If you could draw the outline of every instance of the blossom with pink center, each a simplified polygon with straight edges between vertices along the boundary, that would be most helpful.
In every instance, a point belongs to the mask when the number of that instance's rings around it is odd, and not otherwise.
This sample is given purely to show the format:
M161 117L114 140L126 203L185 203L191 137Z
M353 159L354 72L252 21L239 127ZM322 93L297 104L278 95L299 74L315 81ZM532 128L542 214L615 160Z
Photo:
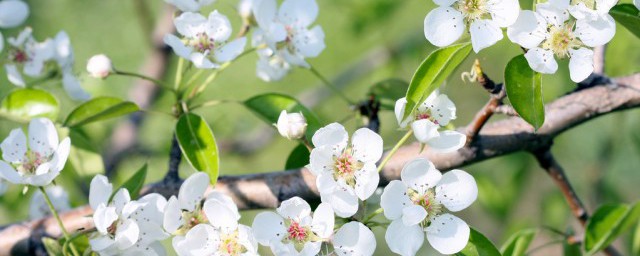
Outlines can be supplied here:
M314 135L312 141L315 147L310 154L310 163L308 167L312 173L316 175L316 184L320 193L322 202L329 203L337 215L341 217L349 217L356 213L358 206L358 200L365 200L370 197L378 186L379 180L376 163L382 157L383 141L379 135L367 128L361 128L354 133L352 140L348 144L348 135L344 127L336 122L319 129Z
M322 243L327 241L333 235L334 219L334 213L330 205L326 203L321 203L312 214L311 209L308 203L299 197L294 197L283 202L277 210L277 213L269 212L262 212L255 217L252 227L256 238L259 243L265 246L269 246L275 255L317 255L320 251Z
M30 77L41 77L45 62L53 58L55 54L54 48L55 48L54 42L50 39L46 40L43 42L37 42L32 35L32 29L27 27L16 37L10 37L7 41L9 44L8 55L8 60L4 66L7 73L8 79L11 83L17 86L24 87L26 84L22 76L23 73ZM19 70L19 68L22 68L22 74Z

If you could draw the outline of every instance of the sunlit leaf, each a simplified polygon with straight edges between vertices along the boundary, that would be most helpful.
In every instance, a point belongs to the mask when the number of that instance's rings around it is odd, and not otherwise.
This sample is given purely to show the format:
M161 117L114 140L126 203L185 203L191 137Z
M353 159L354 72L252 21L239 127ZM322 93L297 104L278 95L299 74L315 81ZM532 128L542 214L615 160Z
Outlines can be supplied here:
M42 237L42 242L48 255L55 256L62 256L64 255L62 251L62 246L57 240L47 237Z
M637 222L640 217L640 203L637 203L632 206L624 204L612 204L604 205L598 208L588 221L585 232L584 247L588 254L593 254L603 249L609 245L619 236Z
M285 169L286 170L296 169L299 168L303 167L308 164L309 164L310 154L309 150L307 148L304 144L300 144L296 147L295 147L288 157L286 162Z
M268 93L253 97L245 101L244 105L270 125L277 123L278 118L282 110L286 110L288 113L301 112L304 116L308 124L306 134L307 138L311 138L317 129L319 129L321 125L317 116L311 111L295 99L287 95L275 93Z
M95 144L91 142L89 138L79 130L74 129L70 129L69 136L71 140L71 150L69 156L69 162L80 176L93 176L100 173L104 173L105 172L103 159Z
M219 157L217 145L212 131L204 119L196 114L188 113L181 116L176 125L176 136L181 150L186 159L192 167L198 171L204 172L208 174L211 180L213 186L217 181L219 170Z
M465 248L461 251L454 255L461 256L500 256L501 254L491 241L482 234L471 227L470 237L468 243Z
M470 43L463 43L461 44L456 44L433 51L420 65L412 77L407 94L406 92L407 103L403 117L404 118L408 117L417 107L421 103L446 80L449 76L464 60L470 52L472 48Z
M513 58L507 65L505 71L505 86L508 98L516 111L523 119L533 126L536 130L542 126L544 122L544 106L541 89L541 77L539 73L533 71L530 67L524 55L520 55Z
M140 191L142 188L144 184L147 174L148 165L145 163L142 167L131 176L126 182L121 185L121 188L126 188L129 192L131 199L137 199L139 196Z
M525 254L530 244L536 235L537 230L533 229L524 229L526 230L521 230L512 235L503 246L501 250L503 256L521 256Z
M405 96L409 86L409 83L403 80L395 78L391 78L379 82L375 84L370 88L369 93L371 95L373 95L380 101L382 109L390 110L394 110L395 102L399 99Z
M640 38L640 11L632 4L620 4L615 6L610 10L610 14L616 21L627 29L637 37Z
M12 92L3 99L1 104L0 111L16 118L28 120L35 117L45 117L53 120L57 119L60 110L58 100L52 95L45 91L37 89L20 89Z
M112 97L98 97L84 103L73 110L69 115L64 123L65 126L70 127L75 127L98 121L122 116L139 110L138 106L132 102L124 101L120 99Z

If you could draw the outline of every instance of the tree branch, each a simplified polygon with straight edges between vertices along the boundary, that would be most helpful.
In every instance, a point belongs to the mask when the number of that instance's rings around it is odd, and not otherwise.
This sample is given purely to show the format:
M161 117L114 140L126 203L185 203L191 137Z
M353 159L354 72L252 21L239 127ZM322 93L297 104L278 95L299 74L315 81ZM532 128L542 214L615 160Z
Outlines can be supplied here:
M565 95L547 105L545 123L537 132L529 125L518 117L514 117L486 124L479 133L474 143L452 153L439 154L427 148L420 154L420 145L416 143L400 148L383 169L381 173L381 186L386 185L390 180L399 179L403 164L417 157L424 157L433 162L439 170L448 170L464 166L491 158L497 157L518 151L534 151L547 146L554 137L571 128L600 116L614 112L640 106L640 73L636 75L614 79L618 83L591 87ZM315 184L315 177L306 168L297 170L283 171L235 176L221 176L215 189L231 196L240 209L276 208L281 201L297 195L307 200L317 200L318 194ZM13 250L19 252L33 232L42 229L49 235L56 237L60 235L60 231L53 219L46 218L41 220L29 221L8 225L0 230L0 255L7 255ZM91 218L85 216L91 215L91 209L86 205L60 215L69 231L92 227ZM146 186L143 193L157 192L166 196L177 194L176 187L170 188L160 182Z

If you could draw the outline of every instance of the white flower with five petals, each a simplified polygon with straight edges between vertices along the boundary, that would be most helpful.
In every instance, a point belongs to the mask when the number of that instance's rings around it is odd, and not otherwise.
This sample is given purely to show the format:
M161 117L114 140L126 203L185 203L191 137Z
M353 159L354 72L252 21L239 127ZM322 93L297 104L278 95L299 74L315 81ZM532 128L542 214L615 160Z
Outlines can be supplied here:
M392 221L386 232L385 238L389 247L393 252L403 255L415 255L422 245L425 231L427 239L433 248L443 254L455 254L465 247L469 239L470 229L464 221L453 215L445 212L445 208L452 212L457 212L466 208L476 200L478 191L475 179L467 173L461 170L453 170L442 175L427 159L419 158L406 164L401 173L401 181L396 180L391 182L383 191L380 204L384 211L385 217Z
M471 37L471 41L473 48L476 53L485 48L491 46L504 37L501 28L509 26L515 22L520 8L517 0L433 0L439 6L431 11L426 17L424 21L424 30L425 36L433 45L441 47L447 46L458 40L468 26Z
M396 101L395 108L395 114L400 127L404 129L409 126L413 131L415 137L419 142L427 145L433 150L444 153L455 151L463 147L466 142L466 136L460 132L454 131L438 131L440 127L448 125L450 121L456 119L456 108L454 104L446 95L433 92L407 119L402 120L407 102L406 98L402 98Z
M32 35L32 29L27 27L16 37L10 37L7 41L9 44L8 55L8 62L4 65L7 73L8 79L11 83L17 86L24 87L25 83L19 68L21 66L25 75L32 77L41 77L45 62L54 57L55 53L55 46L53 41L49 39L42 42L37 42Z
M178 33L183 36L183 40L172 34L167 34L164 38L164 42L171 47L178 56L190 60L197 68L206 69L218 68L221 63L227 62L232 60L242 53L246 43L246 37L238 38L230 42L225 42L229 39L232 30L231 25L227 17L221 14L220 15L217 10L210 13L207 19L199 13L187 12L183 13L173 21L175 25Z
M379 135L367 128L358 129L353 135L352 141L348 144L348 135L344 127L337 123L332 123L318 130L313 136L312 141L315 147L310 154L310 163L308 167L316 177L316 184L320 193L322 202L329 203L336 214L341 217L349 217L356 213L358 206L358 199L365 200L373 194L379 184L379 175L377 171L376 162L381 158L383 149L383 141Z
M359 222L352 221L343 225L335 234L332 240L333 245L336 255L346 255L369 256L374 254L376 246L376 240L372 231L366 226Z
M29 9L28 5L24 2L19 0L7 0L3 1L0 1L0 28L12 28L18 26L24 22L27 18L29 14ZM4 40L1 32L0 34L0 52L2 52L4 45Z
M335 221L334 217L334 213L330 205L326 203L321 203L316 209L312 216L311 209L308 203L299 197L294 197L283 202L277 210L277 214L272 212L265 212L258 214L255 218L252 226L257 240L262 245L269 246L275 255L305 255L310 256L317 255L320 251L322 243L328 240L332 236Z
M62 83L65 90L70 97L76 100L87 100L91 98L91 95L82 88L80 83L73 71L74 55L70 40L66 32L64 31L60 31L53 40L54 48L54 57L62 72Z
M43 118L31 119L28 129L28 140L21 128L12 130L9 135L0 145L4 161L0 161L0 177L14 184L21 184L37 186L45 186L51 183L54 178L56 178L64 167L70 151L70 139L66 138L58 144L58 135L54 125L49 119Z

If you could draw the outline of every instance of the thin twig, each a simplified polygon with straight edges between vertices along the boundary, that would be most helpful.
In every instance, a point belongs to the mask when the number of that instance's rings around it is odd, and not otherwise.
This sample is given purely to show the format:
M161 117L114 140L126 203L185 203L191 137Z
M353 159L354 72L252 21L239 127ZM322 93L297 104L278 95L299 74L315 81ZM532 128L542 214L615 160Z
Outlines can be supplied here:
M179 168L181 161L182 157L182 153L177 140L177 136L174 134L171 141L171 146L169 154L169 160L168 171L165 176L163 181L166 183L176 183L180 181L179 174Z
M472 121L467 128L466 132L467 138L467 144L472 143L482 128L494 113L496 108L501 105L503 100L507 96L502 84L497 84L482 71L479 61L477 59L472 67L472 71L471 73L476 75L475 79L484 89L490 93L490 98L483 108L477 113Z

